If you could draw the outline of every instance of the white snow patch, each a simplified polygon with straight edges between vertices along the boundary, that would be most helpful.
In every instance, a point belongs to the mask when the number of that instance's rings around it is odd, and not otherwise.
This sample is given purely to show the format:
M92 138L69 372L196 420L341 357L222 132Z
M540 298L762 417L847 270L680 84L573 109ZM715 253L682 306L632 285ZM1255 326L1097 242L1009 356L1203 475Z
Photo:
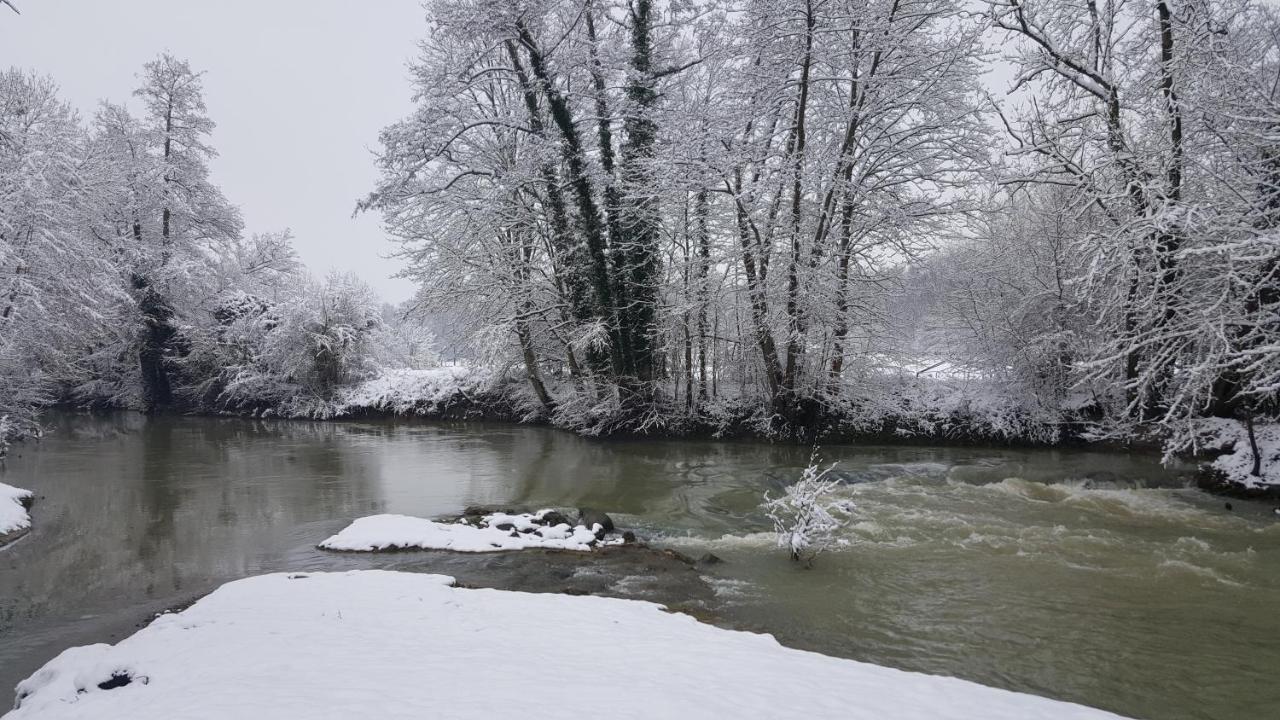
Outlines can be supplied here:
M923 675L781 647L771 636L719 629L641 601L454 588L445 576L372 570L336 573L266 575L228 583L183 612L164 616L115 646L97 645L66 650L18 686L20 704L5 720L144 720L254 718L281 720L334 720L361 717L414 720L424 717L505 717L516 714L601 714L617 718L840 718L858 720L1100 720L1117 716L1090 708L987 687L952 678ZM99 684L124 673L133 680L123 687L100 689Z
M1259 475L1253 475L1254 455L1245 424L1235 420L1215 418L1199 419L1193 432L1197 435L1196 443L1209 450L1226 450L1225 454L1214 459L1210 466L1224 475L1228 480L1249 488L1262 488L1280 485L1280 423L1257 424L1254 429L1254 438L1257 444L1259 460Z
M534 522L546 510L538 513L513 515L496 513L483 517L484 526L473 526L462 522L446 523L405 515L385 514L363 517L353 521L348 527L318 544L321 549L341 551L374 551L412 548L446 550L461 552L490 552L542 548L589 551L598 540L592 529L563 523L552 527ZM516 530L497 529L500 524L512 524Z
M31 520L24 503L34 496L31 491L0 483L0 537L13 533L29 529L31 525Z

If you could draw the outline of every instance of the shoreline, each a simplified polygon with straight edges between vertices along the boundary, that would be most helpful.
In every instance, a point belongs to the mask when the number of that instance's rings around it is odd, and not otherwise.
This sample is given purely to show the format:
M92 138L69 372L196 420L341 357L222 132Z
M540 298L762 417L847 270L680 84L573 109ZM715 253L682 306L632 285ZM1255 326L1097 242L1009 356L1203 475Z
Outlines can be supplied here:
M19 505L26 514L25 522L19 522L17 526L6 532L0 532L0 551L28 535L33 530L33 522L30 516L30 511L35 502L35 495L31 491L18 488L12 488L20 492L11 499ZM7 488L13 487L1 484L0 487ZM0 497L0 502L6 501L4 497Z
M1066 434L1061 441L1051 442L1029 438L999 438L980 433L966 434L939 432L928 434L900 434L887 427L876 433L851 429L848 421L816 436L792 433L765 434L743 422L726 428L717 428L698 418L689 418L690 423L661 431L643 432L622 428L606 433L586 433L551 422L546 416L523 417L509 402L463 396L460 401L403 409L367 406L332 414L279 413L275 408L235 411L171 410L155 415L247 420L340 423L373 422L442 423L459 422L541 428L566 433L585 440L612 443L656 441L694 441L754 444L811 445L869 445L891 447L931 447L1085 451L1160 456L1162 449L1158 442L1148 439L1090 441L1077 434ZM1233 499L1264 502L1280 501L1280 484L1253 486L1231 479L1209 465L1222 451L1180 458L1197 465L1190 484L1209 494ZM140 412L135 410L59 403L49 408L69 412L96 415L118 412Z
M230 717L276 708L283 696L295 699L279 717L343 717L368 710L373 702L396 701L377 714L387 717L418 717L426 706L454 716L496 717L556 687L590 706L607 703L617 717L773 717L779 712L822 718L842 714L900 720L928 717L953 719L1120 718L1104 710L939 675L912 672L785 647L768 635L723 629L651 602L469 588L446 575L367 570L363 571L273 573L225 583L181 612L162 614L123 643L69 648L20 685L13 717L96 717L170 718L199 707L204 714ZM776 684L779 673L806 681ZM344 682L332 682L339 667Z

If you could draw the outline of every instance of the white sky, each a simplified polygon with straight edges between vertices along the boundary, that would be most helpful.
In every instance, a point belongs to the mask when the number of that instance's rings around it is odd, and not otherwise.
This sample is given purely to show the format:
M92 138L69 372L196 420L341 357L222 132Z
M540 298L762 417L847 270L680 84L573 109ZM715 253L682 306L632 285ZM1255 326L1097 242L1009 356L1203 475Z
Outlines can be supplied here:
M396 249L380 228L376 214L350 218L355 202L371 189L376 178L372 157L380 128L407 114L411 107L407 65L426 26L417 0L121 0L13 0L21 16L0 5L0 67L17 66L54 76L64 95L88 120L101 98L141 107L130 97L142 64L166 50L204 72L205 97L216 126L212 143L221 155L212 164L213 179L242 211L248 233L293 228L297 250L312 272L322 275L333 269L356 272L389 301L405 300L413 291L410 282L390 278L400 263L384 257Z

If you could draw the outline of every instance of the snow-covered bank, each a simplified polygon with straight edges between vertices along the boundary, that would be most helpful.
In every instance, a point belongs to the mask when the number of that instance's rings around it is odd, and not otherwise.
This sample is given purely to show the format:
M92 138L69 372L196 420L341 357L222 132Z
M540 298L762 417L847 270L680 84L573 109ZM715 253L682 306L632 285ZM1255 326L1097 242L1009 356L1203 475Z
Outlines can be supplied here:
M492 406L501 405L503 399L497 387L501 384L491 369L461 366L424 369L382 368L372 377L350 386L339 388L334 397L326 399L305 396L295 397L263 414L324 419L367 415L371 413L408 417L463 418L474 415L484 417L494 414ZM500 413L499 417L506 418L507 413Z
M445 576L379 571L271 575L229 583L181 613L166 615L114 646L102 644L68 649L18 686L19 706L4 719L148 720L238 718L318 720L346 718L497 717L570 713L583 716L713 718L846 718L868 720L1099 720L1118 716L1092 709L947 678L907 672L785 648L768 636L718 629L650 603L602 598L454 588Z
M1202 484L1211 489L1247 496L1280 496L1280 424L1269 423L1256 425L1250 438L1249 428L1241 421L1217 418L1207 418L1196 421L1191 440L1184 441L1196 451L1216 456L1204 464Z
M596 528L571 525L557 517L551 523L545 519L554 511L542 510L535 513L494 513L483 516L474 525L461 520L449 523L402 515L384 514L358 518L340 532L322 541L318 547L328 550L362 552L413 549L431 549L461 552L492 552L540 548L588 551L599 542Z
M29 531L31 524L30 516L27 510L33 500L34 494L27 490L0 483L0 546L7 544Z

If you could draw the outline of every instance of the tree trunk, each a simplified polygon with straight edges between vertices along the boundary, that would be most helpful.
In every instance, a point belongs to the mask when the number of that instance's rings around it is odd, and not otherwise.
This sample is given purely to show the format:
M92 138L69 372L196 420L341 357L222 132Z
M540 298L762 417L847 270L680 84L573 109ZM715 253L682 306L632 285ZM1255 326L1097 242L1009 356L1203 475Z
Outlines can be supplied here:
M788 143L787 154L792 164L790 259L788 264L786 312L788 319L788 332L784 373L780 390L786 397L775 398L775 402L780 401L786 404L788 411L795 401L794 395L799 369L799 360L804 348L805 325L799 300L799 269L802 250L800 227L802 219L803 170L806 147L806 120L809 97L813 39L815 24L812 1L808 0L805 5L805 31L795 116Z

